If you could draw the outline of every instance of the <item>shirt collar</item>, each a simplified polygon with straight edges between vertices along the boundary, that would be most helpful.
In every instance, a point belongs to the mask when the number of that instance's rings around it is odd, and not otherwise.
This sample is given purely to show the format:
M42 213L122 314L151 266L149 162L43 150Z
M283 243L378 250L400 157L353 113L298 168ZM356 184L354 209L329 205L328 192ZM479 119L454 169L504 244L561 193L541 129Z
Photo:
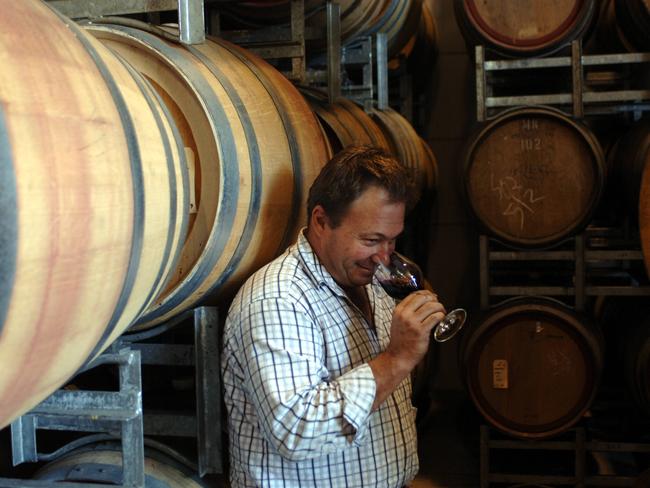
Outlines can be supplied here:
M299 260L301 261L307 274L316 286L320 286L325 285L339 294L345 295L344 291L338 283L334 279L321 262L305 236L306 230L305 226L300 232L296 243L296 247ZM371 284L373 288L380 287L374 276Z

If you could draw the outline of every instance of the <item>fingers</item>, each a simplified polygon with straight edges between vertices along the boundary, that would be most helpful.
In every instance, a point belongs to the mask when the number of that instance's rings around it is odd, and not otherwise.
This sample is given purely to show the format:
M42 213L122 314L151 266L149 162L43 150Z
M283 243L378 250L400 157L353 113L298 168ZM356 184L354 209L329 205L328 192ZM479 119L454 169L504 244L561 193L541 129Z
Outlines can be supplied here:
M439 302L436 294L431 292L421 290L411 294L402 301L399 306L401 308L400 313L407 320L412 321L418 324L422 324L427 327L433 327L445 316L446 312L444 306Z

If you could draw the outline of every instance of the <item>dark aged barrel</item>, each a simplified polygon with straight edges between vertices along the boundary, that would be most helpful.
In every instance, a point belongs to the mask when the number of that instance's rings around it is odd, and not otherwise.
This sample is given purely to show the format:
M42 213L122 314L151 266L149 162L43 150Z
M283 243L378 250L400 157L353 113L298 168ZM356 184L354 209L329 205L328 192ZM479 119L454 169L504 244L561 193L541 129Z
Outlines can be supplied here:
M150 84L74 23L59 16L43 2L27 0L6 5L0 18L0 56L4 62L0 75L0 229L0 275L0 428L32 407L69 379L87 359L105 348L134 321L164 287L174 267L187 226L189 202L188 177L182 142L169 114Z
M641 185L642 177L645 168L650 162L650 120L643 120L633 125L615 144L609 156L611 160L609 164L612 169L613 181L616 185L616 189L621 198L625 200L626 207L629 215L636 218L639 207L639 200L642 192L650 191Z
M606 52L619 51L628 51L632 52L639 51L645 52L650 51L650 0L604 0L597 30L599 42L602 46L602 50Z
M463 373L470 396L480 413L497 429L514 436L535 439L550 437L571 427L585 412L594 398L602 367L602 340L599 330L565 306L551 300L526 298L505 303L489 313L482 321L471 328L465 337L462 351Z
M192 154L196 208L173 280L138 323L147 326L166 320L204 299L231 294L250 274L281 252L295 237L299 228L306 222L305 204L308 188L329 155L318 122L300 94L279 72L253 54L225 41L210 38L203 44L187 47L166 40L163 32L149 32L152 28L145 24L126 22L130 25L97 25L89 27L90 31L109 47L117 52L153 83L173 113L184 139Z
M64 455L60 458L47 464L35 474L34 479L55 483L59 482L78 483L96 483L101 486L122 484L122 455L120 447L110 444L96 444L78 449ZM144 467L145 487L176 488L206 488L213 485L206 484L186 466L160 451L147 446L145 450Z
M459 26L468 43L473 46L480 44L485 45L503 54L511 56L532 56L552 53L571 41L580 37L587 31L595 17L597 6L596 0L493 0L489 1L473 0L454 0L456 17Z
M641 186L641 192L639 200L639 223L642 249L647 273L650 277L650 164L646 164L643 172Z
M517 246L528 247L539 247L552 244L581 230L588 221L599 200L604 184L606 173L603 152L594 135L584 126L556 110L548 108L521 108L506 113L486 124L469 146L465 162L464 185L468 205L488 233Z
M643 119L631 126L627 132L616 142L610 155L610 164L614 178L614 191L625 204L624 209L628 216L638 220L646 269L650 276L650 177L648 173L650 165L650 120Z
M422 11L417 30L412 41L411 50L407 51L409 69L413 71L421 70L423 66L428 66L435 62L437 57L438 31L434 16L428 3L425 1L422 5ZM428 77L420 74L413 81L417 87L425 87Z

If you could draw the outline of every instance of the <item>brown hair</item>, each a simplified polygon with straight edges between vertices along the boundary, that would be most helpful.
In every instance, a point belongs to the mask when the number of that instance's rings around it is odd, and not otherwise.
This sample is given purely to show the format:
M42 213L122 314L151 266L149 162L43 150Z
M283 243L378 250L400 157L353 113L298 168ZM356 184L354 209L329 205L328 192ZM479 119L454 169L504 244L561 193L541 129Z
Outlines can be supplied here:
M393 156L382 149L366 146L348 146L334 156L322 169L310 188L308 200L308 219L316 205L321 205L330 219L330 225L335 228L340 224L350 205L356 199L370 186L377 186L386 189L392 202L404 202L409 209L412 205L415 192L407 168Z

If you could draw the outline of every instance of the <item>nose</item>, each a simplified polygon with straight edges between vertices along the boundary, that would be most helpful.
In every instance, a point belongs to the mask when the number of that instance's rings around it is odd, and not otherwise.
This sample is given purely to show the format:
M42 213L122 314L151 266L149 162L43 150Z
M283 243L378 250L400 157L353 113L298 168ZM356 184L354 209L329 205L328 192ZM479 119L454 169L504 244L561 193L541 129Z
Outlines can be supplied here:
M387 265L390 261L390 256L394 250L394 244L390 242L385 242L380 244L378 250L373 257L373 261L377 262L381 262L382 264Z

